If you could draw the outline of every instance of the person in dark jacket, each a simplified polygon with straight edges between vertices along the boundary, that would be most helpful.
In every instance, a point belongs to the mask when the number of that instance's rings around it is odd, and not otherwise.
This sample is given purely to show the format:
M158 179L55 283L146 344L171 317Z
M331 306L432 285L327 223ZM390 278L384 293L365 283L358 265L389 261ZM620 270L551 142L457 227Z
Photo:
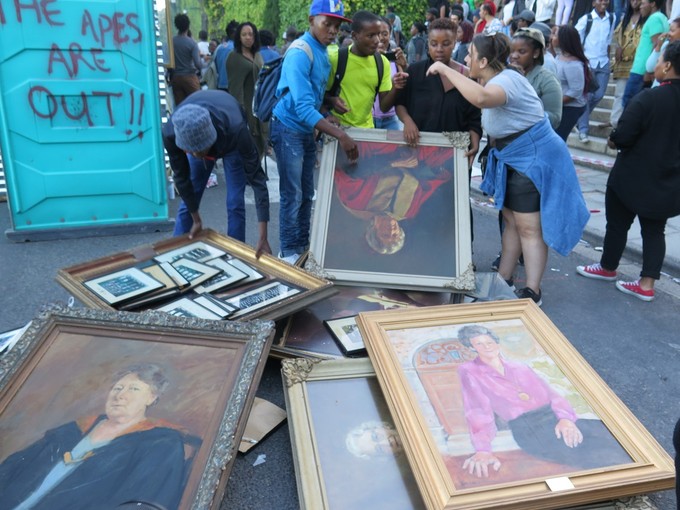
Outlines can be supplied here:
M223 158L227 185L227 235L245 243L245 184L249 184L254 190L259 230L259 237L256 248L258 257L263 252L272 253L267 238L267 224L269 220L269 197L266 184L267 178L261 165L256 145L250 133L245 113L234 97L221 91L207 90L197 92L188 97L174 113L163 128L163 142L169 157L176 187L183 200L177 214L174 235L180 235L188 232L190 239L203 228L198 206L217 158ZM242 166L228 164L235 158L240 158Z
M620 150L608 180L605 199L607 223L602 256L599 264L577 267L578 274L591 278L611 281L616 280L616 271L627 241L627 233L637 215L640 223L643 246L642 269L639 280L631 282L617 281L616 286L619 290L645 301L651 301L654 297L654 284L659 278L665 254L665 226L667 219L680 214L680 132L677 128L677 113L680 109L680 40L669 44L655 68L655 78L660 82L660 86L639 94L633 98L624 111L615 130L610 134L610 145Z

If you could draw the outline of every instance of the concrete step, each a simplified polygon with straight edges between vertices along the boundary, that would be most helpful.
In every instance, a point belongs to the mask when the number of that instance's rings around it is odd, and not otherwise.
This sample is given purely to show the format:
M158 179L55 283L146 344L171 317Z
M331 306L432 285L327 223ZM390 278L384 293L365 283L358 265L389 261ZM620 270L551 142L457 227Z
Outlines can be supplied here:
M611 126L602 126L602 122L598 121L594 121L591 114L589 125L589 137L595 137L602 138L606 140L611 132L612 129Z
M589 134L590 141L586 143L580 141L576 132L571 132L568 138L567 143L570 148L574 148L586 151L595 155L598 154L605 154L616 158L617 151L608 147L607 146L607 139Z
M613 106L614 100L614 96L611 96L605 95L598 104L597 106L600 108L611 110Z
M591 112L590 117L591 122L602 123L610 121L611 113L611 109L602 108L598 106Z

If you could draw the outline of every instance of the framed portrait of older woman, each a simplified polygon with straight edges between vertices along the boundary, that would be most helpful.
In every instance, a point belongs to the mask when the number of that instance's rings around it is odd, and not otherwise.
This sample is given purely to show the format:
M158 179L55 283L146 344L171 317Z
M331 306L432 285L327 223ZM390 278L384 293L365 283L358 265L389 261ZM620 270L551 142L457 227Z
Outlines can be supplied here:
M404 144L400 131L349 129L349 133L356 140L360 155L356 162L349 161L335 139L327 141L322 154L321 169L311 234L310 254L305 267L320 267L338 283L418 290L472 290L475 285L471 259L471 235L468 170L465 154L470 136L466 133L421 133L419 146L413 147Z
M674 472L672 459L533 301L527 300L466 304L409 310L360 313L357 322L428 510L476 510L496 508L522 510L564 508L674 487Z
M423 502L403 451L402 446L369 359L341 360L313 360L301 358L283 361L282 369L300 507L309 510L382 510L424 510Z
M34 319L15 347L0 360L0 486L2 494L0 509L71 510L77 508L122 508L124 504L169 510L218 509L273 338L273 323L255 320L246 324L180 317L158 312L133 313L51 307Z

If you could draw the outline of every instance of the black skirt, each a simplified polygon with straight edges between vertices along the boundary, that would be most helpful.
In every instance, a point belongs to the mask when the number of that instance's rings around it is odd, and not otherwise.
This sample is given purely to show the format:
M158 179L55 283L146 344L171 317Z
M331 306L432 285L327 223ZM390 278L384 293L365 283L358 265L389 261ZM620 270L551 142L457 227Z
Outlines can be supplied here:
M504 206L515 212L526 213L531 213L540 211L540 193L530 179L523 174L507 166L507 179Z

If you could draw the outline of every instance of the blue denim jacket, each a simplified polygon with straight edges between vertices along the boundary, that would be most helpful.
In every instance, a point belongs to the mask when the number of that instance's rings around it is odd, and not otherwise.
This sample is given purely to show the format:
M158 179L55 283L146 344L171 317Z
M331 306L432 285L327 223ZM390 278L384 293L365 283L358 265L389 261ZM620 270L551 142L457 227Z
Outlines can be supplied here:
M502 209L505 196L507 175L506 165L525 175L534 183L540 194L541 222L543 238L547 245L565 257L577 244L588 221L590 214L586 206L570 153L566 145L552 129L546 117L500 151L494 148L489 153L485 177L480 187L483 192L494 197L496 208Z

